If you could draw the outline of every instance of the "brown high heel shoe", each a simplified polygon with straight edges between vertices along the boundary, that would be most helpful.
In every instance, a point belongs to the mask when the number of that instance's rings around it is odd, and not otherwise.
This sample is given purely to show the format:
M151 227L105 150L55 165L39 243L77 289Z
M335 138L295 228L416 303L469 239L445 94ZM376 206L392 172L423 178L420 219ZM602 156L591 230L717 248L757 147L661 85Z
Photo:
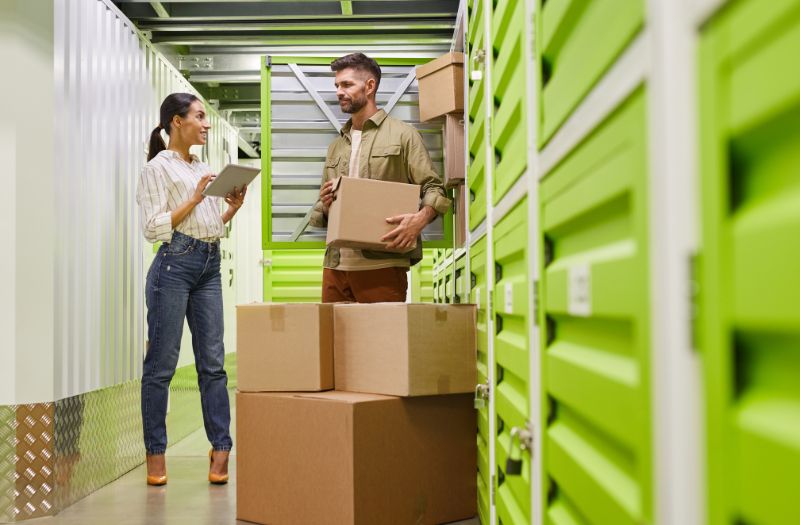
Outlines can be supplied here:
M214 473L209 470L208 479L210 483L215 484L224 484L228 483L229 477L227 473L223 474ZM209 469L213 465L213 452L214 452L213 448L209 452Z
M148 471L146 478L147 484L153 486L161 486L166 485L167 481L167 475L149 475L149 469L150 465L147 463L146 467ZM154 458L157 456L146 455L146 464L150 458ZM158 455L163 459L161 460L165 462L164 455ZM164 471L167 469L164 463Z

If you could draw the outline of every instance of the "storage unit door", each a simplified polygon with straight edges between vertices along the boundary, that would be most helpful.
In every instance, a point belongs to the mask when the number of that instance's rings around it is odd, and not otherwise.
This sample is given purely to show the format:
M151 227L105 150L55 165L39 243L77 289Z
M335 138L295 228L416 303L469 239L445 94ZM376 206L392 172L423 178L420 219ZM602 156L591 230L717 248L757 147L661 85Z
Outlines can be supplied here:
M800 75L800 0L765 2L752 0L733 3L707 26L701 40L701 77L702 237L700 293L701 333L699 344L704 363L707 405L709 524L777 524L800 523L800 351Z
M469 251L470 263L470 302L477 305L477 333L478 337L477 360L478 384L487 384L489 377L487 317L488 292L487 283L486 250L486 237L473 244ZM491 472L489 446L490 441L489 420L489 409L487 401L484 407L478 410L478 431L477 435L478 455L478 504L479 516L482 524L486 525L490 524L490 508Z
M526 51L527 25L527 14L524 0L500 0L495 3L492 16L493 53L492 78L493 122L491 132L491 140L494 153L493 190L493 200L496 205L514 183L524 172L527 166L528 123L527 118L527 75L528 55Z
M530 289L528 258L529 254L527 197L520 201L494 228L495 286L494 294L495 326L494 343L495 373L495 406L497 418L496 458L498 469L496 506L499 523L506 525L530 523L531 512L530 457L528 452L520 453L517 445L512 458L523 460L521 474L511 476L506 470L506 463L512 448L511 435L513 428L525 429L529 421L529 325L530 319L528 294Z
M466 282L468 277L465 272L466 260L466 256L462 256L455 264L454 292L454 304L468 303L469 299L467 296L467 292L468 288Z
M486 191L485 186L486 150L486 104L484 58L487 52L485 40L485 31L484 0L468 1L470 27L467 34L468 39L467 44L468 57L467 72L469 81L467 101L469 165L467 169L468 203L469 209L469 229L474 230L486 218Z
M541 97L539 131L539 145L546 143L631 41L642 26L644 18L644 0L539 0L539 26L537 48Z
M648 219L645 92L641 87L569 155L543 180L540 190L541 223L544 237L542 287L545 322L542 356L543 493L545 522L556 524L630 525L652 522L651 440L650 433Z
M321 298L322 274L324 250L312 250L299 249L297 250L279 250L265 251L264 260L269 262L264 266L264 302L319 302Z
M433 267L434 249L423 249L423 259L416 265L410 268L410 286L412 291L411 298L412 302L416 302L429 303L434 302L433 275Z

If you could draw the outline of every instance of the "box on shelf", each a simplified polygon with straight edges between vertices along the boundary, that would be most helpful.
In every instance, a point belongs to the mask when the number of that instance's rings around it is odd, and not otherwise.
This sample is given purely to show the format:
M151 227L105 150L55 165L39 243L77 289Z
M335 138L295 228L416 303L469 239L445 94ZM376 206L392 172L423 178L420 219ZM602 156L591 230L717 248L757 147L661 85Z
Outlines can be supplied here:
M464 53L452 52L444 55L426 64L416 67L416 74L419 86L419 100L420 122L430 120L452 112L463 112L464 106Z
M464 117L462 113L454 113L445 116L444 130L443 134L445 163L444 174L445 186L449 188L456 186L465 182L466 167L464 127Z
M469 392L474 392L477 377L476 350L476 307L468 304L457 305L390 303L371 304L337 304L334 309L334 342L335 389L344 391L365 392L401 396L420 396Z
M333 304L277 304L255 303L237 306L237 373L238 389L242 391L316 391L332 389L334 385L333 366Z

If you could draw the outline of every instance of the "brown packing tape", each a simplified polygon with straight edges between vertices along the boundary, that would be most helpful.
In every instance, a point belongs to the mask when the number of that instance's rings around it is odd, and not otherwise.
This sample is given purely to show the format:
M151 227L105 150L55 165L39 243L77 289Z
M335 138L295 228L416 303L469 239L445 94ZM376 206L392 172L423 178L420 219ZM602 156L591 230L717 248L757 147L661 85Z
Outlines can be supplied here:
M446 308L442 307L436 307L435 318L436 322L446 322L448 318L448 313Z
M273 306L269 309L271 321L271 328L273 332L283 332L285 329L285 306Z

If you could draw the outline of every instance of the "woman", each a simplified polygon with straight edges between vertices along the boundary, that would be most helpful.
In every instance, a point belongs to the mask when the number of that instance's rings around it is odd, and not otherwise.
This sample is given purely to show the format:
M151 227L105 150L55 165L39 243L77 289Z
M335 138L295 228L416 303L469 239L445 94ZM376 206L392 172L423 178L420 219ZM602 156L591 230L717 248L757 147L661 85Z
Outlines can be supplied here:
M220 268L220 237L224 236L225 226L243 204L246 186L226 196L227 209L221 214L221 198L203 196L204 189L214 178L208 167L188 152L191 146L205 144L210 127L203 104L193 94L175 93L165 98L160 109L160 125L151 132L148 162L143 169L137 189L137 201L140 206L144 236L150 242L163 241L145 279L149 344L144 363L141 398L144 439L147 456L147 484L164 485L167 479L164 453L167 445L166 416L169 386L177 365L185 317L191 330L206 435L211 443L209 481L218 484L227 483L228 454L232 447L227 377L224 367L223 314ZM169 137L169 146L165 145L160 134L163 129Z

